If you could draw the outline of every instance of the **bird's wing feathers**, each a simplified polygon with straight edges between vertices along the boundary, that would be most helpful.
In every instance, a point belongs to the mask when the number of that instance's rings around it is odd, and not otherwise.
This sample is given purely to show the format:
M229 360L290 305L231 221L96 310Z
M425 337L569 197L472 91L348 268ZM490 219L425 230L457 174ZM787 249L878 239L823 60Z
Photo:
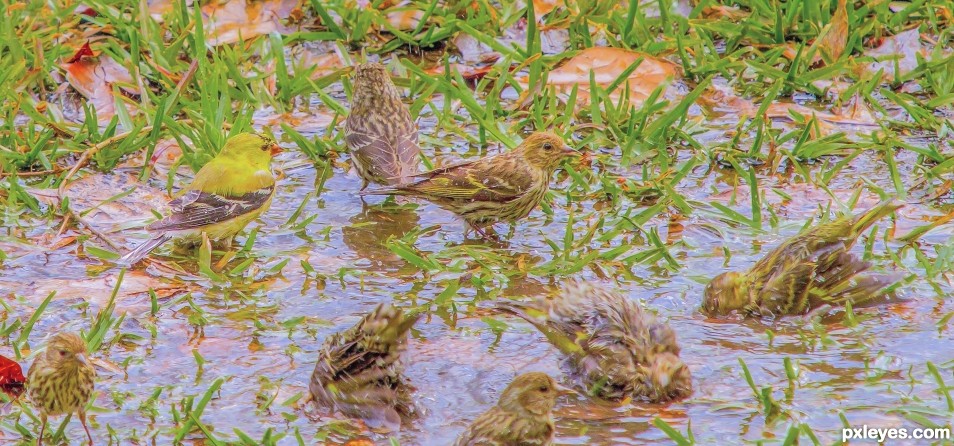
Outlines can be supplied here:
M367 128L360 120L347 120L345 140L353 155L361 164L371 170L371 175L389 184L404 184L412 174L417 171L417 157L420 151L417 141L418 134L408 115L405 123L394 129Z
M829 244L798 259L785 259L781 263L766 280L764 287L758 292L762 300L758 304L760 311L753 307L749 309L762 313L767 312L777 315L805 313L811 306L811 289L826 282L830 278L824 277L823 273L832 270L840 259L850 255L842 243L837 244Z
M526 175L498 175L483 159L470 163L464 163L429 172L427 178L403 187L405 189L424 194L444 198L484 201L507 202L514 200L522 196L532 187L532 179Z
M170 203L173 209L172 215L148 226L150 231L174 231L196 229L212 224L221 223L246 214L262 207L270 200L275 189L273 184L266 187L238 196L227 196L192 190Z

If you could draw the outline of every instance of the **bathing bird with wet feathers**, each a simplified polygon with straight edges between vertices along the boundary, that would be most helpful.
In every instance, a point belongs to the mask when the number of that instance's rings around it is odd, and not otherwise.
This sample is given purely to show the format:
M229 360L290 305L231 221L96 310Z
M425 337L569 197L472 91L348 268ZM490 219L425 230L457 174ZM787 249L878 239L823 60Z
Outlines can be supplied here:
M874 275L865 273L872 265L852 254L850 250L862 234L877 221L903 206L896 201L886 201L857 216L848 215L810 229L787 240L766 255L746 272L726 272L715 277L705 288L702 309L705 314L712 316L724 315L735 311L764 317L802 314L826 304L860 303L883 295L885 290L900 278L897 274Z
M679 357L680 349L673 329L634 302L617 293L595 285L573 281L552 297L543 297L527 302L499 301L497 308L525 319L543 333L565 356L565 365L587 393L605 399L618 401L628 398L657 403L679 399L689 396L692 390L690 370Z
M321 405L340 411L346 415L362 419L370 428L383 431L398 431L402 421L414 415L414 408L410 393L412 389L402 375L403 371L402 356L406 350L408 333L420 315L408 315L402 310L389 304L381 304L363 318L353 327L329 337L322 346L309 385L312 398Z

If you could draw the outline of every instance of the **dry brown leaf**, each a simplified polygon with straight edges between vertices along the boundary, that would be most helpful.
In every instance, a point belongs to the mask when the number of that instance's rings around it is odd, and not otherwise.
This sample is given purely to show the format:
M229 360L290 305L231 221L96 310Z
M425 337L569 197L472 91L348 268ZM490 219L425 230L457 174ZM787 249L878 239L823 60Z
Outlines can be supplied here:
M543 16L551 12L558 7L566 5L566 0L533 0L534 11L535 15L539 21Z
M643 58L642 62L616 90L609 95L611 99L618 100L623 89L628 89L630 102L635 107L640 107L653 91L661 86L665 86L681 75L678 65L663 59L624 49L604 47L592 47L582 51L548 74L547 85L554 87L559 94L569 94L575 85L578 89L577 105L581 107L589 104L590 88L590 76L592 72L596 83L603 87L609 86L626 70L639 59ZM526 86L528 79L524 77L518 80Z
M206 27L210 43L215 46L234 43L274 32L287 33L292 31L282 23L285 17L289 17L292 11L299 6L297 0L270 0L260 1L230 0L226 4L210 3L201 8L207 19Z
M412 31L417 27L424 15L424 11L417 9L401 9L403 10L394 11L387 13L386 17L389 24L394 28L401 31Z
M281 124L285 124L295 129L300 132L305 132L309 133L323 131L334 121L335 116L334 112L326 108L322 108L306 112L298 111L276 114L256 114L253 118L253 123L257 126L278 128Z
M813 46L818 49L813 58L812 65L817 65L821 63L830 64L838 60L844 51L847 44L849 32L849 26L847 12L846 0L838 0L838 6L830 22L822 32L820 36Z
M60 65L66 72L66 79L73 88L83 96L95 107L98 122L107 122L114 116L116 99L113 90L114 85L133 95L140 95L138 87L127 69L105 54L95 58L87 43L76 52L73 57ZM128 110L132 113L136 110L130 106Z
M876 126L878 121L864 103L856 97L841 113L829 112L813 109L799 104L787 102L774 102L765 109L765 116L772 119L791 120L793 113L802 116L806 121L814 117L826 125L844 124L858 126ZM698 101L701 105L718 114L733 117L754 117L760 106L748 99L739 96L728 86L717 84L713 84L701 95Z
M168 195L163 191L139 182L133 174L122 172L107 174L95 174L89 175L68 185L64 192L65 196L69 198L71 212L91 229L107 236L116 243L138 244L143 238L128 240L131 233L125 229L141 227L153 218L153 210L162 214L168 214Z
M883 69L887 79L894 81L917 68L917 53L922 50L918 27L884 39L879 47L866 51L866 55L879 59L866 67L871 74Z
M25 284L21 282L11 283L0 280L0 287L7 289L16 289L18 293L28 297L32 296L38 303L52 292L56 292L55 299L84 299L100 307L107 305L118 278L118 273L105 273L95 278L76 279L78 278L64 279L48 278L41 281ZM159 297L167 297L188 290L191 286L184 282L164 279L147 275L144 271L130 270L125 273L116 298L117 302L133 297L142 296L153 289Z
M163 179L167 178L168 173L171 168L177 165L183 153L178 141L174 138L170 138L158 141L155 145L150 159L147 163L145 159L147 152L145 148L131 155L116 167L123 168L129 168L140 169L147 164L153 169L151 172L153 178ZM184 165L179 167L184 171L190 169ZM186 137L186 144L191 143Z
M749 16L748 12L734 6L716 5L703 7L702 16L708 19L712 19L716 20L723 19L731 21L739 21Z

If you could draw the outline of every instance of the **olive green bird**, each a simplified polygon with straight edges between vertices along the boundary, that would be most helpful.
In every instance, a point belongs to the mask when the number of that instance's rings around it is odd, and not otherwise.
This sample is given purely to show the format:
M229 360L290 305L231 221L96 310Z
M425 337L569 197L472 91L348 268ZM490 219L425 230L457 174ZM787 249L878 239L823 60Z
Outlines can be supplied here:
M122 257L121 263L132 266L159 246L172 239L180 246L194 246L201 242L203 233L214 243L225 248L229 248L233 239L248 224L269 208L275 192L275 179L270 168L272 157L283 150L271 139L255 133L242 133L229 138L218 155L202 167L196 174L191 184L184 189L177 198L170 202L172 213L164 218L147 226L147 230L153 234L152 238Z
M565 356L565 365L578 382L589 394L608 400L638 399L650 402L665 402L690 396L692 389L690 370L679 357L680 350L674 330L634 302L617 293L587 283L571 282L562 291L550 298L542 298L528 302L501 301L498 308L525 319L543 333Z
M530 135L516 148L509 152L449 166L416 175L420 180L387 188L363 192L362 195L385 195L390 194L421 197L460 216L483 237L487 236L482 227L501 221L513 222L526 216L544 200L553 173L565 159L579 154L567 146L561 137L549 132L538 132Z
M419 172L418 166L419 160L418 129L384 65L377 63L366 63L356 66L351 109L344 128L345 140L350 152L352 164L363 181L361 191L371 182L382 185L397 185L408 181L411 176Z
M547 374L538 372L531 372L519 376L503 391L497 404L478 417L458 438L453 446L529 446L534 445L547 446L552 444L555 428L552 413L557 397L564 392L568 390L559 385Z
M884 289L900 279L895 275L862 275L872 265L851 254L850 250L862 233L880 219L900 208L902 204L889 201L880 204L857 216L846 216L811 229L786 241L770 252L746 272L726 272L715 277L705 288L702 311L710 316L723 315L738 310L748 315L775 316L804 314L824 304L860 303L883 294Z
M359 321L354 327L329 337L322 346L317 363L310 380L309 387L312 398L321 405L331 408L352 417L361 418L371 430L396 431L400 429L402 418L406 419L414 414L414 408L410 393L412 389L402 376L403 368L401 357L406 349L409 330L418 319L420 315L407 315L400 309L388 304L381 304Z
M89 445L93 444L92 436L88 428L85 408L93 391L96 374L95 370L87 358L88 353L85 341L78 335L71 333L58 333L51 338L44 352L39 355L28 370L26 381L26 388L29 399L40 412L41 426L37 444L42 445L44 432L49 416L56 416L77 413L88 437Z

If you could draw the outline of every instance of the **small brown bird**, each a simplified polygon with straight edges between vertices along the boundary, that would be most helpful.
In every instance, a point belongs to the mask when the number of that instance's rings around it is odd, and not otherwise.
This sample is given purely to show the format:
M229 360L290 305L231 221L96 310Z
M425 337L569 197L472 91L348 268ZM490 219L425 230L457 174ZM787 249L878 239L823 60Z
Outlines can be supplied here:
M497 404L479 416L458 438L453 446L528 446L535 445L546 446L552 444L555 429L552 413L557 397L562 393L567 393L565 388L559 385L546 373L532 372L518 376L502 393Z
M345 139L351 154L352 163L363 181L362 190L371 182L383 185L402 184L419 171L418 166L419 158L418 129L393 82L385 66L378 63L367 63L356 66L351 110L345 124Z
M872 266L849 252L851 248L863 232L880 219L892 213L903 205L889 200L855 217L849 215L816 227L788 240L770 252L745 273L725 272L714 278L705 288L702 309L707 315L723 315L739 309L748 315L774 316L804 314L814 308L831 303L842 304L847 301L857 303L882 295L884 289L899 280L898 275L860 275Z
M449 166L416 175L423 178L419 181L376 190L363 192L362 195L384 195L391 194L421 197L459 215L482 236L487 237L481 226L491 225L499 221L513 222L526 216L544 199L553 173L564 159L579 154L564 143L563 139L553 133L539 132L530 135L516 148L509 152Z
M96 372L87 359L87 347L85 341L78 335L71 333L57 333L47 344L46 351L38 356L31 366L27 374L27 393L34 406L39 410L42 423L37 445L41 445L48 417L67 414L77 413L89 439L89 445L93 444L92 437L87 425L85 407L93 391Z
M546 335L549 340L566 355L566 364L589 393L604 399L619 400L631 397L653 402L664 402L689 396L692 390L690 370L679 358L680 351L674 330L622 295L586 283L572 282L555 296L522 303L509 301L500 303L499 308L525 319Z
M350 329L333 335L325 341L320 352L318 361L311 377L309 388L312 396L319 404L330 407L347 415L363 419L370 429L392 431L399 430L402 417L412 416L414 409L410 396L411 388L402 377L403 367L400 357L406 349L408 332L420 315L408 315L398 308L388 304L381 304Z

